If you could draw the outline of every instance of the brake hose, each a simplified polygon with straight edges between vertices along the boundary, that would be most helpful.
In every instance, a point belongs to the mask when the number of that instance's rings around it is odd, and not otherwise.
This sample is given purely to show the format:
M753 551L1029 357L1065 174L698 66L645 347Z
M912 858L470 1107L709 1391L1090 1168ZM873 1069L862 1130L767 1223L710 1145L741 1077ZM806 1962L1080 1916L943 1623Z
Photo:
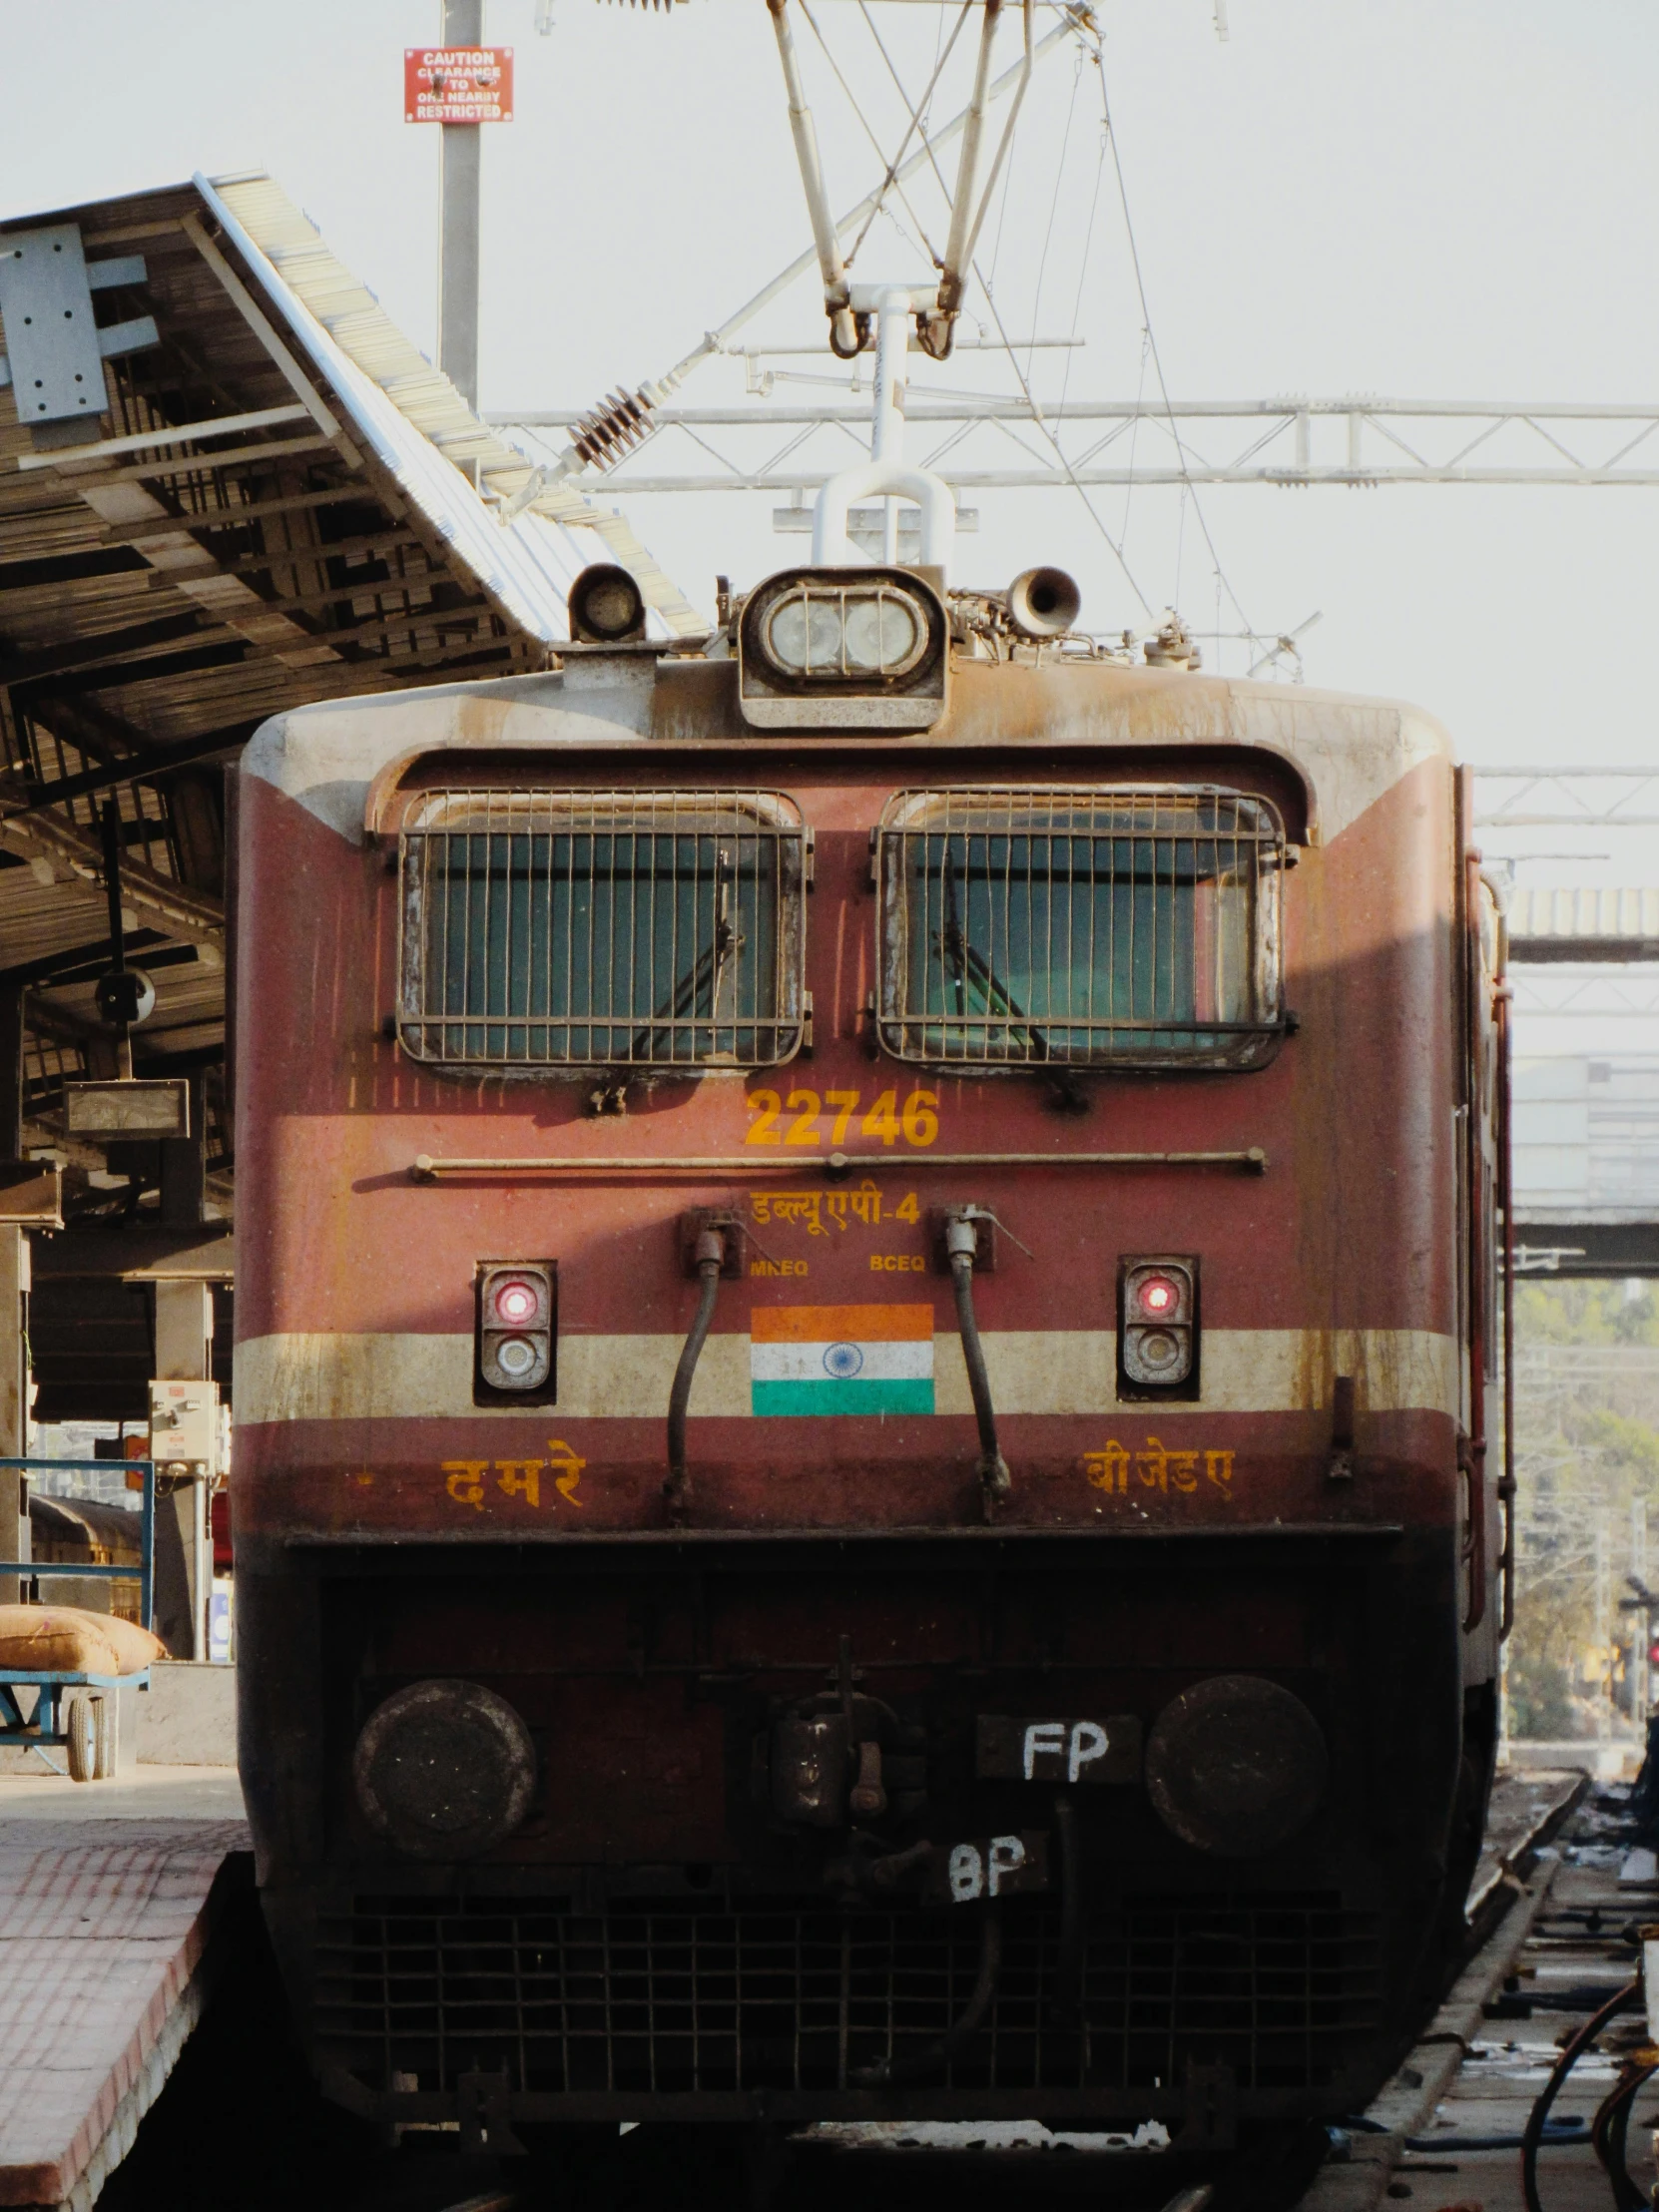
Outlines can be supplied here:
M985 1518L991 1520L996 1504L1007 1496L1011 1488L1011 1476L999 1448L991 1389L973 1306L972 1283L977 1236L971 1215L952 1215L945 1223L945 1248L952 1276L959 1330L981 1446L977 1469L982 1490Z
M712 1324L725 1257L725 1239L719 1230L705 1227L697 1237L694 1260L702 1284L698 1309L679 1360L670 1395L667 1443L668 1473L663 1489L671 1522L684 1521L690 1505L691 1489L686 1437L689 1400L698 1363Z
M1521 2140L1521 2178L1527 2212L1543 2212L1537 2185L1537 2156L1548 2112L1574 2064L1619 2010L1641 1995L1642 1983L1639 1975L1615 1993L1564 2045L1550 2074L1529 2112Z
M1624 2063L1612 2090L1597 2110L1590 2131L1592 2144L1609 2182L1617 2212L1643 2212L1649 2200L1628 2174L1626 2147L1628 2128L1635 2096L1659 2067L1652 2055L1632 2054Z
M941 2066L948 2066L964 2049L983 2022L996 1997L1002 1960L1002 1933L999 1909L992 1904L986 1908L982 1931L980 1955L975 1983L963 2010L942 2035L915 2051L899 2056L887 2055L868 2066L854 2069L850 2077L854 2086L877 2088L929 2074Z

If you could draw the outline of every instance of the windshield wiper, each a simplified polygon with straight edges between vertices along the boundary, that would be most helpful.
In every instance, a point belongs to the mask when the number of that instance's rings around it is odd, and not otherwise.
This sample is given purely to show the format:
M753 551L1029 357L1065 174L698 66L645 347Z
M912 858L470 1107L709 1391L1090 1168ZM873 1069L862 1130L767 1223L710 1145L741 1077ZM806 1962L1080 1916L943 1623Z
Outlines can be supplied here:
M987 960L969 941L960 920L956 891L956 877L946 853L944 867L945 915L940 948L948 955L954 971L960 1016L966 1019L966 993L970 980L977 989L988 1014L1002 1016L1025 1030L1034 1060L1045 1061L1051 1056L1047 1037L1029 1018Z

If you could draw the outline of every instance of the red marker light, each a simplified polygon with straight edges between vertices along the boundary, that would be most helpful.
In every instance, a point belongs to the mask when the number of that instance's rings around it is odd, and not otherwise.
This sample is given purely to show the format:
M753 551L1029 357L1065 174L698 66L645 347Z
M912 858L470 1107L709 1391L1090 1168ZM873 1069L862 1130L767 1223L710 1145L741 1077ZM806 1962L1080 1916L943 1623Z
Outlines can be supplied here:
M1143 1312L1157 1318L1166 1318L1178 1308L1179 1292L1177 1285L1167 1277L1152 1277L1142 1282L1138 1288L1138 1302Z
M496 1317L501 1323L514 1328L527 1327L538 1319L541 1302L537 1287L527 1280L513 1279L499 1285L495 1290L493 1302Z

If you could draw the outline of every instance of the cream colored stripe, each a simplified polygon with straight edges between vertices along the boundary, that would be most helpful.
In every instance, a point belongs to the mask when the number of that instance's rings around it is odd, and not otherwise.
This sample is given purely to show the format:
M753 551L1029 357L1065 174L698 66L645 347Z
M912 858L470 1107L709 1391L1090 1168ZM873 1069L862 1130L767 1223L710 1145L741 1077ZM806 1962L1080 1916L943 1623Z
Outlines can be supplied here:
M249 1340L236 1348L235 1400L238 1423L402 1418L525 1418L527 1407L472 1405L473 1339L469 1336L288 1334ZM1271 1412L1325 1407L1337 1374L1354 1376L1360 1411L1425 1409L1455 1414L1458 1403L1458 1351L1451 1337L1416 1331L1211 1331L1203 1335L1201 1410ZM1006 1414L1116 1414L1116 1338L1107 1332L1010 1332L985 1335L985 1354L996 1408ZM558 1413L561 1418L664 1417L682 1339L664 1335L565 1336L558 1346ZM728 1334L709 1338L690 1400L692 1415L750 1416L749 1338ZM939 1413L970 1413L971 1401L959 1340L953 1333L935 1336L936 1406Z

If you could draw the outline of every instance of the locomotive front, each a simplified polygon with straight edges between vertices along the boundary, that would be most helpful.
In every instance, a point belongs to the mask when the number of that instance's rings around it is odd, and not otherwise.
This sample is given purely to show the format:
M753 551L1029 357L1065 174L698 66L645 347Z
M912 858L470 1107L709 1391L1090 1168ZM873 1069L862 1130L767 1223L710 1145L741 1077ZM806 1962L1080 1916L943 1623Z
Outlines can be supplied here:
M1435 1996L1472 1862L1495 1734L1497 1503L1485 1469L1496 1126L1492 943L1443 737L1410 710L1142 667L1044 637L1041 591L947 596L915 570L792 571L753 592L706 651L671 653L617 623L615 577L578 585L574 643L557 673L302 711L267 726L246 756L241 807L237 1518L243 1763L268 1918L305 2036L330 2093L375 2120L447 2120L496 2145L530 2121L1003 2117L1164 2129L1204 2153L1363 2106Z

